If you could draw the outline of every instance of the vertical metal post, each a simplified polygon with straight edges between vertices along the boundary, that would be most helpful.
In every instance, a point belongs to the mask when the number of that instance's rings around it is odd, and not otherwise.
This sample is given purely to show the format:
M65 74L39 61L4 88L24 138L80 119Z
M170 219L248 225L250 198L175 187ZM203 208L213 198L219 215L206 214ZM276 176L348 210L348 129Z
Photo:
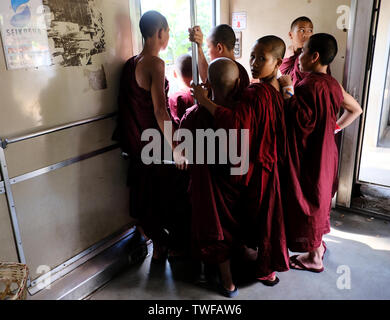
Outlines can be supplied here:
M12 192L8 171L5 155L4 149L0 146L0 166L1 172L4 182L4 186L6 194L13 230L14 237L16 245L19 261L21 263L26 264L26 261L22 244L22 240L17 217L16 213L16 209ZM30 286L30 279L28 279L27 285Z
M217 0L212 0L212 26L213 28L216 27L217 15Z
M198 46L196 43L192 42L192 67L193 81L195 85L198 85L199 83L198 61ZM196 0L190 0L190 10L191 28L193 28L197 23L197 11Z

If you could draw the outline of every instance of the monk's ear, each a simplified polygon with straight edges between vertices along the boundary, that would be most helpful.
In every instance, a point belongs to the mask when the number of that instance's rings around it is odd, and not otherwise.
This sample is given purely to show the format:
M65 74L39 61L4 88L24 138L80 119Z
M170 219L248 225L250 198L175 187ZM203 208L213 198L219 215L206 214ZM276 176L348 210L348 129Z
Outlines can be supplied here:
M318 52L314 52L312 55L313 64L314 63L320 62L320 56Z
M288 34L289 37L292 41L293 38L291 30Z
M159 29L158 32L158 38L161 39L162 37L162 35L163 29Z
M280 68L281 64L282 66L283 60L284 59L279 58L278 57L276 67L279 68Z
M220 43L218 43L217 46L217 50L219 53L223 53L224 49L224 46Z
M176 78L177 80L178 76L176 70L173 71L174 78Z

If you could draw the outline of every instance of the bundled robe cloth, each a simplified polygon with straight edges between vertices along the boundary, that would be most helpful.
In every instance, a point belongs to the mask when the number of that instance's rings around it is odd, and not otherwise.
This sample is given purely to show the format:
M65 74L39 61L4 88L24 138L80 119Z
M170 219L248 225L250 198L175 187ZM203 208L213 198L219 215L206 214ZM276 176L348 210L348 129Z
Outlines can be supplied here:
M165 140L155 117L151 93L138 86L135 75L136 57L132 57L125 65L122 73L119 97L118 125L113 138L119 141L121 148L129 154L130 161L128 175L128 181L130 196L130 215L139 221L147 236L163 245L167 245L172 248L180 248L189 244L190 208L187 192L188 182L188 174L179 170L173 165L165 165L157 164L145 165L141 160L141 151L148 141L141 141L141 135L145 129L155 129L160 132L161 140L161 150L163 154L164 143L168 144ZM169 84L166 79L165 84L166 98L168 93Z
M330 232L330 218L331 200L336 191L334 183L336 179L338 166L338 152L334 136L338 111L343 101L343 94L339 84L334 78L329 75L320 73L310 73L295 87L295 94L286 107L287 132L289 152L288 163L288 175L285 193L286 197L286 223L289 249L296 252L308 252L320 247L323 235Z
M180 121L183 116L188 108L192 107L194 104L194 100L192 96L189 87L188 89L184 89L177 92L176 92L169 97L169 107L172 118L172 119L175 123L177 127L180 125Z
M281 136L281 140L285 138L285 133L283 113L283 98L274 88L268 85L255 85L240 94L242 102L226 107L218 107L213 119L203 107L196 107L188 113L183 118L181 127L192 128L206 127L230 129L249 129L249 145L242 146L245 153L249 155L249 172L236 176L230 175L230 167L198 165L192 166L191 181L191 195L193 208L192 227L192 236L203 260L208 262L221 263L231 257L243 244L259 248L256 272L256 277L266 276L275 271L288 271L288 255L284 231L284 224L278 173L278 146L277 135ZM285 145L285 141L279 141L282 154ZM240 131L239 130L237 141L240 150Z

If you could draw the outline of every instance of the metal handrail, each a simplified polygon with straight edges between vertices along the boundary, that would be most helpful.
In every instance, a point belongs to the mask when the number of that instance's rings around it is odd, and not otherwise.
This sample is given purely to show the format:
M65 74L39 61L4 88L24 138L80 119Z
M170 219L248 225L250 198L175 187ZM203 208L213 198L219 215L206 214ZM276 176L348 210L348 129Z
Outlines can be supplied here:
M83 125L102 120L116 116L116 112L108 114L74 122L44 130L29 134L17 137L2 139L1 142L1 146L4 150L7 146L7 145L30 139L38 137L44 135L75 127Z

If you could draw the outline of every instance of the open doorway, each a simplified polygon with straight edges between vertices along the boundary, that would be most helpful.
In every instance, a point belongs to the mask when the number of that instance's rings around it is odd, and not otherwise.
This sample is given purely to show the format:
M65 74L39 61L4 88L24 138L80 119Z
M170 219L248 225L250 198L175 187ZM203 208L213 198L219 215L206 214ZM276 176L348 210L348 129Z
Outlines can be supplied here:
M170 84L170 92L175 92L179 90L180 85L174 75L174 66L177 58L182 54L191 53L191 43L188 38L188 30L191 26L190 11L190 0L175 0L171 1L161 0L141 0L141 15L150 10L155 10L161 13L167 18L170 29L170 39L167 49L161 53L161 58L166 62L166 76ZM207 36L211 29L215 24L216 18L215 1L205 0L196 0L196 7L197 15L196 20L198 25L200 25L204 35ZM207 55L207 48L204 40L204 51Z
M368 90L368 97L362 129L361 136L361 146L358 156L358 165L356 173L355 185L351 205L354 209L364 210L390 217L390 23L390 3L382 1L379 13L378 24L376 34L375 48L373 52L372 70Z

